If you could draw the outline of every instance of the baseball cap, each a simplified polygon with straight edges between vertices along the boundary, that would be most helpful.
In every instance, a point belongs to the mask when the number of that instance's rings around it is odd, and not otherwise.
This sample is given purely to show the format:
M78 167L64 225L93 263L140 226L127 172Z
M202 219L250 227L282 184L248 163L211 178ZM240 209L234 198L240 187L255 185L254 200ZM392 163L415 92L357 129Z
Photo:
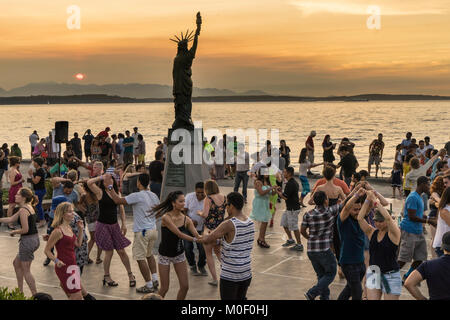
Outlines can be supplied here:
M450 230L443 235L442 242L442 249L450 252Z

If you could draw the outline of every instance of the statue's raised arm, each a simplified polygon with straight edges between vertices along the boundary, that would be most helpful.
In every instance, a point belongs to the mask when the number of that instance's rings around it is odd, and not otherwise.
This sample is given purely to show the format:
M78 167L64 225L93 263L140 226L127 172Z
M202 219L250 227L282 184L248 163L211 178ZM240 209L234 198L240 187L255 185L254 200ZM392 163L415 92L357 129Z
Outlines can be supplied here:
M200 35L202 22L202 18L200 12L198 12L196 21L197 27L194 38L193 44L190 50L191 54L195 57L196 52L197 48L198 40L198 36Z

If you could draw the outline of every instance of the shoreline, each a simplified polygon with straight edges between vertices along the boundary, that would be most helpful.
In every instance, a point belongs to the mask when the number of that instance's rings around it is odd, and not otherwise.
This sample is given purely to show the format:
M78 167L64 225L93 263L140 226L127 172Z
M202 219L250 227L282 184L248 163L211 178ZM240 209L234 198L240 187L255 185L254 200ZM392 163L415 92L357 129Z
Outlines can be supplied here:
M276 95L242 95L220 96L202 96L192 97L192 102L223 103L230 102L228 103L263 102L371 102L390 101L394 102L403 101L450 101L450 96L440 96L415 94L360 94L362 95L342 96L314 97L302 96ZM87 104L135 103L173 103L173 97L157 98L136 98L124 96L105 94L82 94L78 95L40 95L18 96L0 96L0 105L10 106L17 105L24 105Z

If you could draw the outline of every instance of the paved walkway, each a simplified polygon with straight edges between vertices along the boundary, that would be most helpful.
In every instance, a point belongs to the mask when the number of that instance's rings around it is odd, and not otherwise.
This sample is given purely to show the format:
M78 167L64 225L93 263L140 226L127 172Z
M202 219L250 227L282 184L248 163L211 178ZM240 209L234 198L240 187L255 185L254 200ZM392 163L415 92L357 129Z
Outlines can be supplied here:
M279 224L285 206L283 201L277 208L274 227L268 228L267 241L271 246L268 250L257 246L255 241L252 257L253 278L248 293L248 299L271 299L305 300L303 293L316 283L316 276L308 258L306 252L293 252L286 248L281 247L287 238ZM127 274L117 254L114 254L111 266L111 274L114 280L120 283L118 287L102 287L103 266L94 264L86 266L82 278L83 285L98 299L140 299L142 295L136 293L135 288L129 288ZM55 299L66 299L54 270L53 262L45 268L42 264L45 259L43 251L46 243L41 240L41 245L35 255L35 259L32 266L32 272L36 279L38 291L50 293ZM0 286L15 287L17 283L12 262L18 251L18 237L10 237L7 232L6 227L2 226L0 230L0 256L3 260L0 264ZM189 274L189 291L186 299L199 300L212 300L219 299L219 289L208 285L209 277L196 277ZM170 277L170 287L165 299L175 299L178 289L178 280L172 267ZM345 281L337 276L330 287L331 293L331 299L336 299L345 285ZM137 280L137 286L141 286L145 283L140 273L136 262L132 261L132 268ZM245 212L248 216L251 211L251 205L255 189L249 189L249 204L245 206ZM402 201L389 199L393 204L394 213L399 213L402 206ZM132 240L132 217L127 216L128 231L127 236ZM403 288L401 299L413 299L407 291ZM225 194L233 190L228 187L224 187L220 190ZM425 282L420 289L428 297ZM305 212L312 207L308 207L301 212L300 223ZM131 244L126 250L131 260ZM216 268L218 275L220 272L219 265L216 259ZM26 294L30 293L25 283L24 289ZM402 274L409 268L408 264L403 270ZM306 249L306 240L302 238L303 243ZM44 233L46 229L40 229L40 234ZM426 241L430 242L429 234ZM94 247L93 258L96 252Z

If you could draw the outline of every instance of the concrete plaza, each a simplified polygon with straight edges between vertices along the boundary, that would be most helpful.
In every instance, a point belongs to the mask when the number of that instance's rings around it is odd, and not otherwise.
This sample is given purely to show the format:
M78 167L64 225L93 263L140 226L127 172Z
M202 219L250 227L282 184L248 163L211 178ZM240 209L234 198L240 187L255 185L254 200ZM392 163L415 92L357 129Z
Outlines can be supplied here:
M303 293L316 283L316 276L306 253L306 240L302 237L302 242L305 247L305 252L295 252L281 246L286 241L287 237L280 225L281 216L285 207L284 201L277 205L274 227L268 229L266 240L270 245L270 249L264 249L257 246L256 241L252 253L252 260L253 278L248 293L248 300L264 299L275 300L281 299L292 300L305 300ZM136 293L135 288L129 288L127 273L117 254L114 254L111 266L111 275L114 280L119 283L119 287L107 287L102 285L103 273L103 265L92 264L85 266L81 281L87 290L99 300L119 299L124 300L136 300L141 298L142 294ZM35 259L32 265L32 272L37 283L37 291L49 293L56 299L67 299L59 285L59 281L55 273L53 262L45 268L42 264L45 259L44 250L46 242L42 241L40 247L35 254ZM6 226L2 225L0 229L0 255L2 259L0 266L0 287L5 286L12 288L18 286L12 262L18 251L18 236L14 237L9 236ZM199 300L211 300L220 299L218 287L213 287L208 284L210 277L197 277L189 274L189 291L186 299ZM170 277L170 287L165 299L175 299L178 289L178 280L172 266ZM331 293L331 299L336 299L346 283L345 279L340 279L337 275L330 287ZM132 269L136 277L138 287L143 285L144 281L140 273L136 262L132 260ZM251 211L251 206L254 195L254 189L248 189L249 201L244 210L248 216ZM393 210L397 215L402 207L403 201L395 199L388 199L393 205ZM127 237L132 241L132 215L127 215ZM400 299L405 300L414 299L403 287ZM221 191L224 195L233 190L229 187L221 187ZM304 213L312 208L311 206L302 210L299 219L300 225ZM421 285L422 292L427 296L426 282ZM24 289L26 294L30 296L30 292L25 282ZM220 266L216 259L216 268L218 275L220 272ZM131 245L126 250L131 260ZM94 247L91 258L95 257L97 247ZM45 234L45 228L39 229L40 235ZM402 274L410 267L408 263L403 269ZM429 258L431 259L430 245L428 247ZM428 233L426 237L429 245L430 238Z

